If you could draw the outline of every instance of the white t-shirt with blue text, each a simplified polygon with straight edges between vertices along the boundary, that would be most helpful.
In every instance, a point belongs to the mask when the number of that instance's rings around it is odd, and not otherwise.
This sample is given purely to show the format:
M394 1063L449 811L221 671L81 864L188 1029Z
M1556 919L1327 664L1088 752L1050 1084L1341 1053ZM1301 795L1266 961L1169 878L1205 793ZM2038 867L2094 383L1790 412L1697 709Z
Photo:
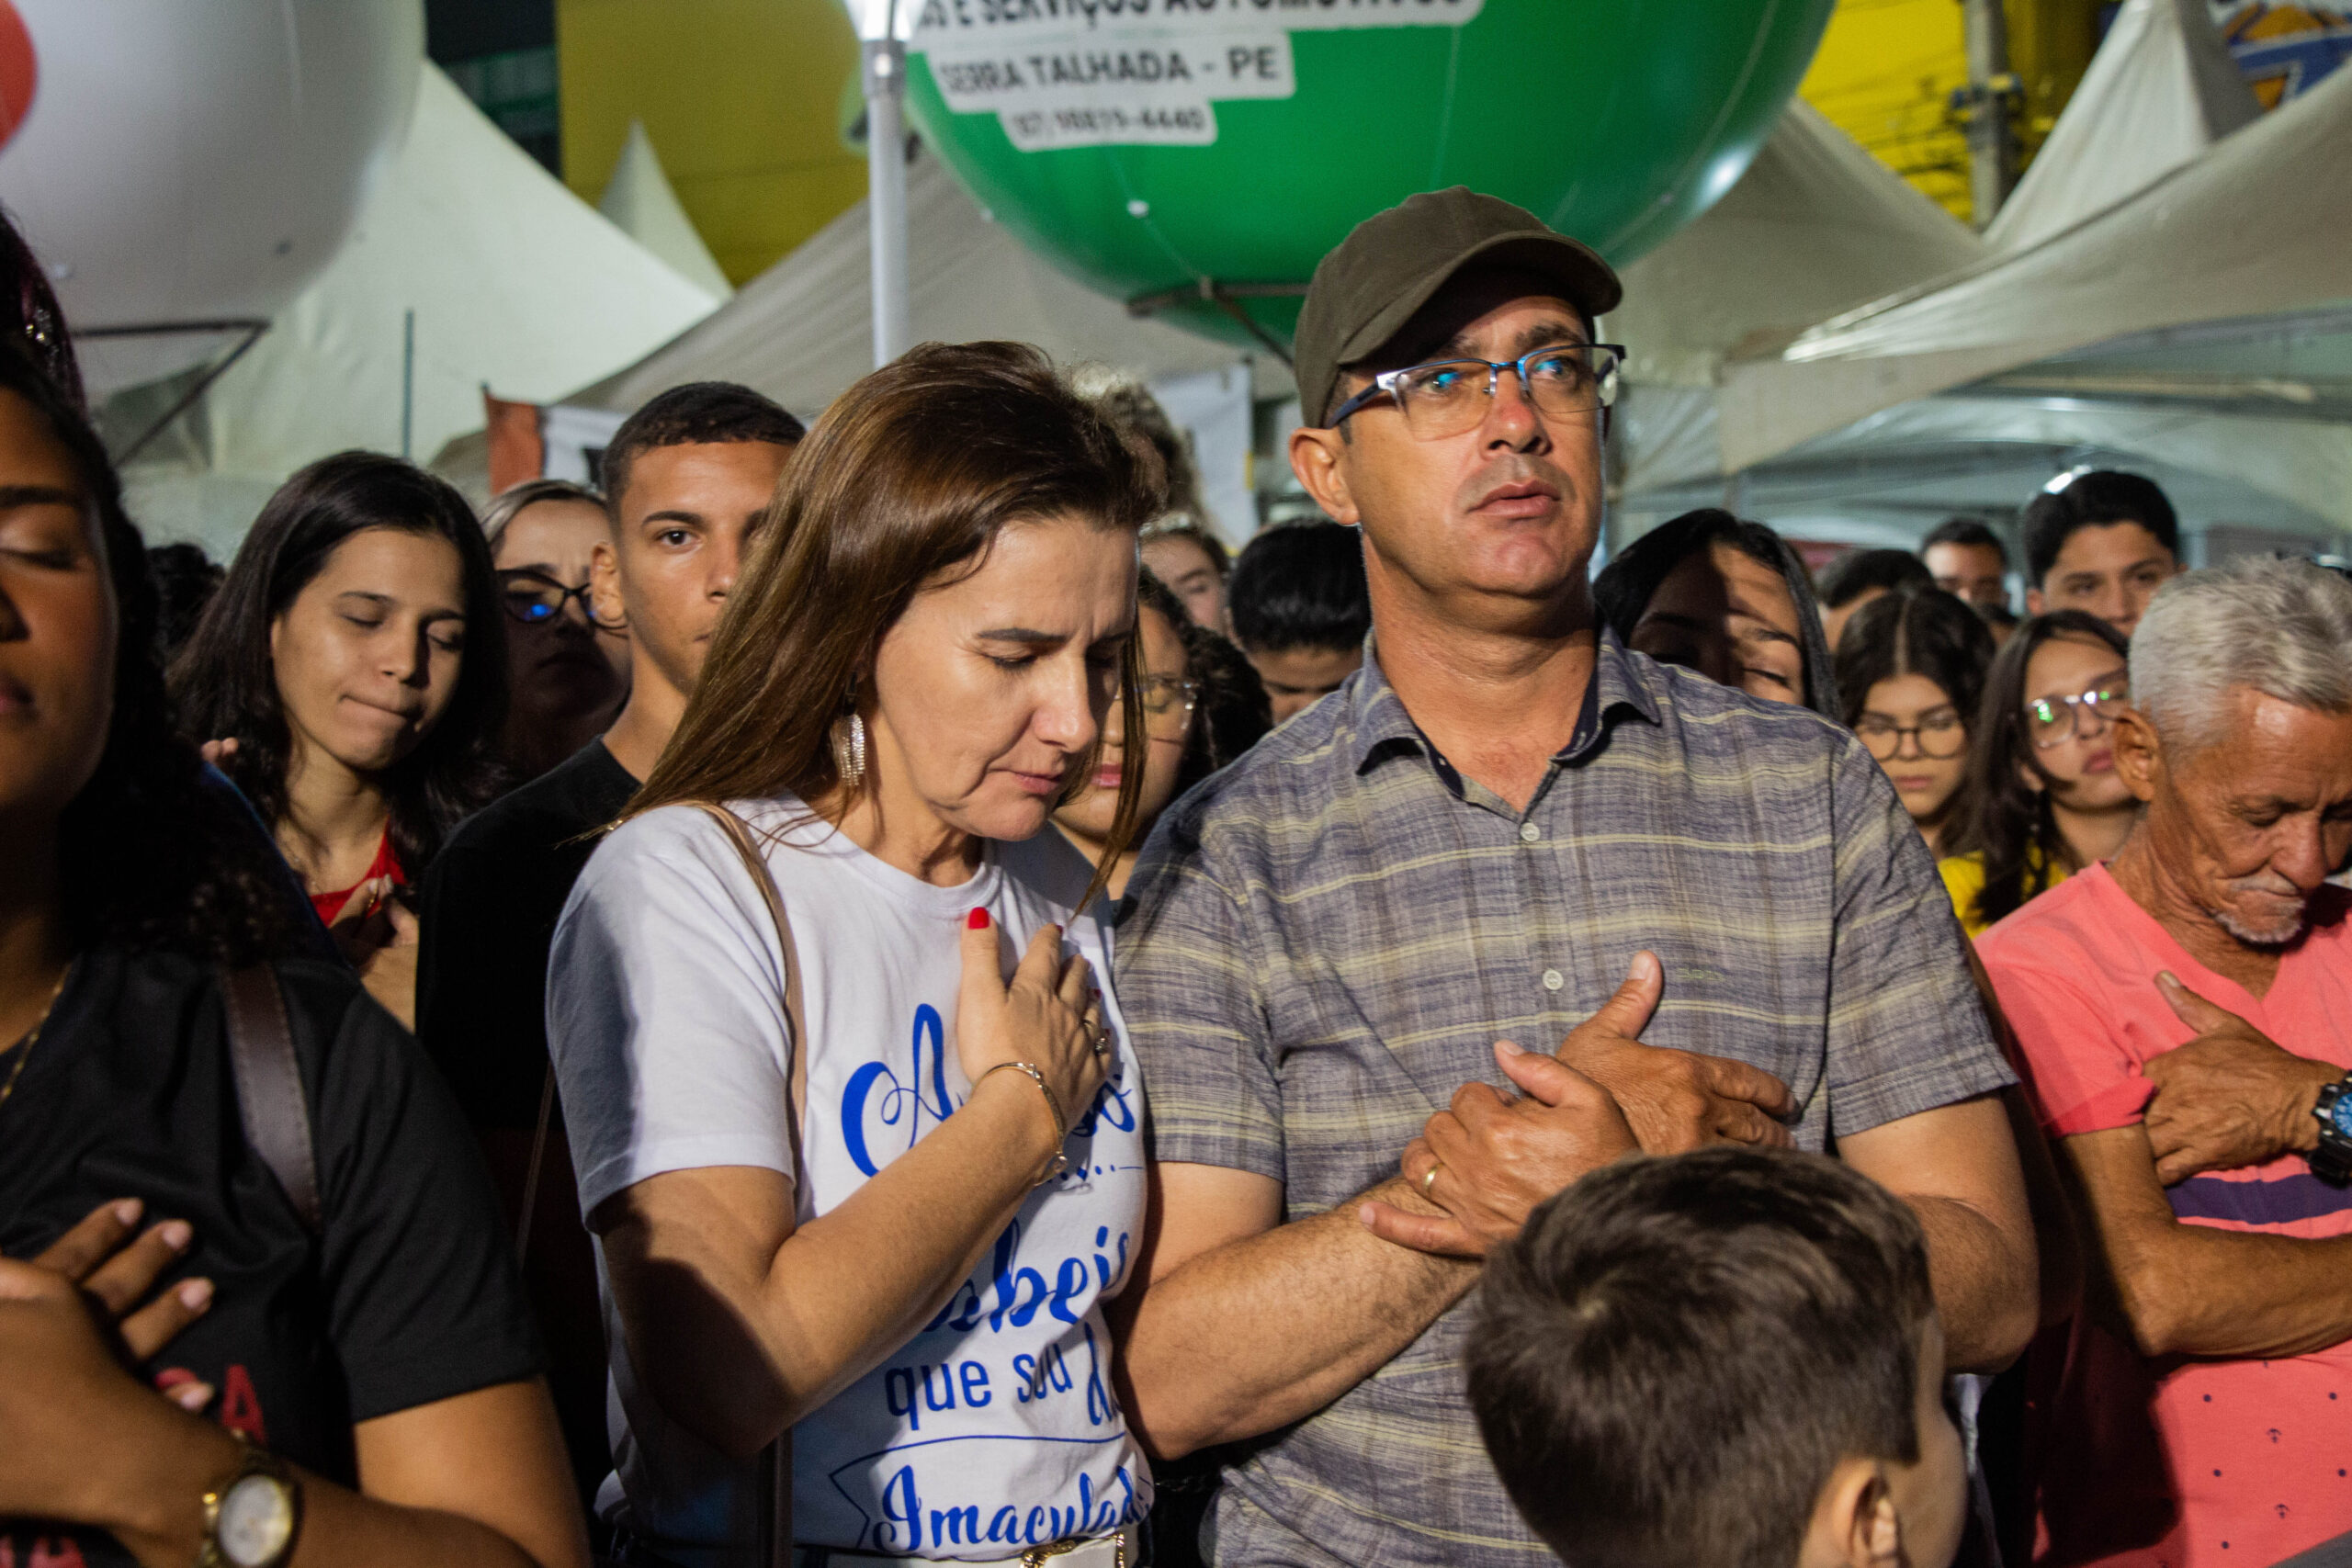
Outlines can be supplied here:
M1116 1403L1102 1303L1125 1285L1145 1213L1140 1074L1109 993L1107 938L1093 913L1072 915L1091 868L1057 833L987 847L982 870L961 887L936 887L876 860L786 799L733 805L754 829L782 832L765 855L789 915L800 963L809 1047L798 1172L786 1111L790 1065L782 953L763 897L721 828L695 807L670 807L630 821L598 848L573 890L554 939L547 1016L584 1216L612 1194L662 1172L720 1166L764 1167L796 1178L798 1223L824 1214L949 1115L970 1091L953 1043L964 919L977 905L995 919L1007 974L1039 926L1060 921L1102 986L1116 1044L1109 1082L1071 1128L1068 1174L1035 1191L927 1328L794 1428L794 1535L801 1543L940 1559L998 1560L1065 1537L1104 1535L1144 1516L1153 1494L1148 1467ZM637 1384L606 1281L605 1309L612 1368L608 1410L618 1470L599 1497L599 1511L685 1568L700 1568L754 1539L754 1466L730 1461L672 1421Z

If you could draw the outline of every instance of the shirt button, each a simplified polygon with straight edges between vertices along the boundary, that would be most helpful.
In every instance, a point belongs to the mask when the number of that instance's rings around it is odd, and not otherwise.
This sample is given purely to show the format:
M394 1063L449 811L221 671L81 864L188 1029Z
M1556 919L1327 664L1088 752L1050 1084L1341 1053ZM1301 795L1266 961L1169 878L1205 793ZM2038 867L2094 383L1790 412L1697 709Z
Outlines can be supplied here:
M1519 838L1525 842L1534 842L1542 837L1540 827L1531 821L1521 824L1519 830Z
M1561 973L1555 969L1548 969L1542 975L1542 983L1547 990L1557 991L1563 987L1565 980Z

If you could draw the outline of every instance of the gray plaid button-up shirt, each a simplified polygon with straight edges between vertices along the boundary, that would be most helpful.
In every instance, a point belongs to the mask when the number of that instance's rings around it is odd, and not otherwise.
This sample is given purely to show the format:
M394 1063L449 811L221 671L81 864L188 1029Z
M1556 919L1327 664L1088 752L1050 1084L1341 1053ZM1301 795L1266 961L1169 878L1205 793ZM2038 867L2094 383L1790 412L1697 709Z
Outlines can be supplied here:
M1583 720L1523 813L1454 772L1411 720L1372 655L1347 683L1171 807L1154 830L1133 879L1117 952L1116 990L1145 1068L1155 1158L1244 1169L1282 1181L1291 1218L1328 1210L1396 1173L1403 1147L1465 1080L1499 1078L1489 1050L1498 1037L1548 1049L1608 998L1643 947L1664 961L1665 994L1645 1042L1746 1060L1783 1078L1803 1108L1794 1131L1804 1148L2013 1083L1988 1034L1933 860L1883 773L1852 735L1807 710L1765 702L1627 651L1604 634ZM1217 1562L1348 1568L1521 1568L1550 1558L1516 1516L1486 1458L1462 1388L1465 1303L1368 1380L1231 1469L1214 1524ZM1235 1334L1281 1334L1280 1320L1233 1325Z

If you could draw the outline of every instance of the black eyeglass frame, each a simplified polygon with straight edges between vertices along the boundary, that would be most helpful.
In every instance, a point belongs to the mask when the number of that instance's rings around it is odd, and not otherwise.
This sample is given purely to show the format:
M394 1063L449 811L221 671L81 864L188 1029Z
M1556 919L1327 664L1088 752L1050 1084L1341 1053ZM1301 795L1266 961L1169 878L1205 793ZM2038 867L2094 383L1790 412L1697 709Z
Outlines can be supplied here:
M1358 411L1385 396L1396 399L1400 413L1404 412L1403 400L1396 389L1401 379L1416 373L1449 366L1483 366L1488 373L1484 395L1492 402L1503 370L1515 370L1522 396L1532 408L1537 407L1528 362L1566 352L1599 355L1605 353L1614 357L1612 364L1594 367L1595 391L1594 411L1613 407L1621 370L1628 355L1624 344L1566 343L1545 345L1512 361L1493 362L1469 356L1430 361L1374 375L1372 385L1345 401L1331 416L1326 428L1336 428Z
M1854 732L1875 761L1884 762L1900 759L1904 737L1908 736L1913 739L1921 760L1950 761L1966 754L1968 747L1968 727L1965 718L1956 713L1949 721L1932 727L1925 724L1910 726L1885 725L1865 731L1862 722L1858 721ZM1927 735L1930 728L1956 731L1962 739L1959 749L1949 752L1933 752L1927 749ZM1883 737L1892 735L1894 741L1892 749L1883 757L1871 743L1872 734Z
M593 583L585 581L575 587L566 587L557 580L529 569L504 569L497 572L502 607L514 621L524 626L542 626L561 616L567 604L575 598L580 602L584 616L594 626L595 619L590 596ZM553 605L537 618L515 610L512 590L518 583L538 584L556 595ZM545 596L533 601L536 606L546 607Z

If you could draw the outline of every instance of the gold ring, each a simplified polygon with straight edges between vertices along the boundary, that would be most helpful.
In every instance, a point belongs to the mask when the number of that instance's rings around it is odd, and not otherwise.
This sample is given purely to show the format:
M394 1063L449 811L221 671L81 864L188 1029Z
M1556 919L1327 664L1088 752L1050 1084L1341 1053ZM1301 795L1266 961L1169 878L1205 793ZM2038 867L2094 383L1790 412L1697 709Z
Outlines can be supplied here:
M1434 1183L1442 1168L1442 1162L1433 1161L1432 1165L1419 1183L1425 1198L1429 1198L1432 1196Z

